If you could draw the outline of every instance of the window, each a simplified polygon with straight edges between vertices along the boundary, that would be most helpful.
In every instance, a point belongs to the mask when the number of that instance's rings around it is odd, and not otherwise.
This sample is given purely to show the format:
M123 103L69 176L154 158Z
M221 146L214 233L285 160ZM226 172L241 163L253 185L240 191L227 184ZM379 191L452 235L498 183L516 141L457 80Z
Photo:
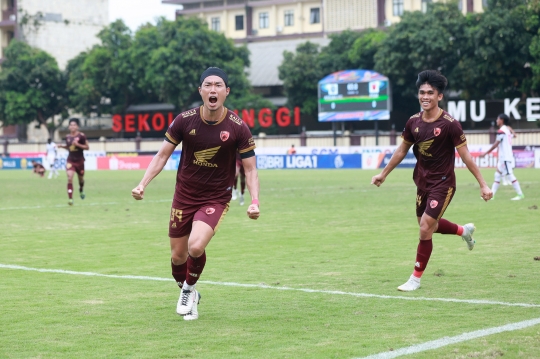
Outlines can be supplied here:
M294 26L294 11L292 10L285 10L284 13L284 25L287 26Z
M422 0L421 5L421 10L424 14L425 13L427 12L428 4L432 2L431 0Z
M235 18L235 30L243 30L244 28L244 16L242 15L236 15Z
M458 4L457 4L458 6L458 8L461 12L463 8L462 1L463 0L458 0Z
M218 17L212 17L211 20L211 29L214 31L220 31L220 18Z
M269 16L268 12L262 12L260 13L259 14L259 27L260 29L269 28Z
M402 16L403 12L404 8L403 10L404 5L403 4L403 0L393 0L393 15L396 16Z
M316 24L320 23L320 8L311 8L310 11L310 24Z

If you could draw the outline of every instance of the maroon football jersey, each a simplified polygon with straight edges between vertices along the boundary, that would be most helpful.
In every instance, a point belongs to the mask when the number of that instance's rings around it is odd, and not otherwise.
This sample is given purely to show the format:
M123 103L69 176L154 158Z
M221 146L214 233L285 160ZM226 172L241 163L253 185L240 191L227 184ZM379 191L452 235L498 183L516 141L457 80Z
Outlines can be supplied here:
M448 187L455 187L455 175L454 171L455 159L455 149L460 147L466 145L466 139L461 126L459 122L453 118L446 112L442 110L438 119L430 123L423 121L424 110L410 117L406 124L402 134L403 140L409 144L413 144L413 152L417 160L413 175L414 182L420 190L428 191L440 185Z
M69 154L67 160L71 162L85 162L84 154L84 150L72 144L76 138L78 138L78 142L82 145L86 144L87 140L83 132L79 132L76 136L68 135L66 137L66 145L68 146Z
M202 107L186 111L177 116L168 128L166 135L167 140L176 145L182 143L182 151L180 163L177 174L177 180L175 194L175 200L182 203L195 205L204 202L226 203L230 201L232 192L231 190L235 176L236 167L236 152L243 153L256 149L255 143L248 127L237 115L225 108L222 118L213 125L202 119L200 113Z

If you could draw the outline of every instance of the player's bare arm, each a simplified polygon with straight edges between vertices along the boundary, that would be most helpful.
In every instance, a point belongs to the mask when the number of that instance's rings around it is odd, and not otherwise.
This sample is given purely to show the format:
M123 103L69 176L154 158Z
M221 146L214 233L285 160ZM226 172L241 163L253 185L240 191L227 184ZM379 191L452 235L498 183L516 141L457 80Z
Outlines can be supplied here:
M486 183L481 174L479 169L471 156L467 146L466 145L458 148L457 149L459 155L469 170L477 180L480 186L481 197L485 202L491 199L493 195L492 191Z
M491 152L496 148L499 146L500 142L500 141L497 140L492 146L489 150L479 156L482 158L484 157Z
M252 202L247 210L247 214L249 218L256 220L260 216L259 203L259 182L257 170L256 165L256 158L257 157L253 156L248 158L242 159L242 163L245 171L246 180L246 184L252 198Z
M372 177L371 183L379 187L383 183L390 172L404 159L408 152L412 144L403 141L393 154L389 162L385 167L381 173L377 175Z
M144 190L147 185L162 171L165 165L172 154L176 146L169 142L164 141L160 149L149 165L139 185L132 190L132 197L136 200L142 200L144 197Z

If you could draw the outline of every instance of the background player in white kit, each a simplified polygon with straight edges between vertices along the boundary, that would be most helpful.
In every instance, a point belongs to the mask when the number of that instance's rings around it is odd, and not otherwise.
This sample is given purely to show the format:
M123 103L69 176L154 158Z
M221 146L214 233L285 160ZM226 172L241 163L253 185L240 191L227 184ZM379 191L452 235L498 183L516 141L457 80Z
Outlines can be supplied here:
M508 176L509 179L517 194L518 195L511 200L519 200L524 199L524 195L521 189L518 181L513 172L513 168L515 167L515 161L512 149L512 139L513 135L509 128L508 129L509 117L505 114L500 114L495 122L499 128L495 142L488 151L481 155L482 158L498 147L498 164L492 189L494 199L495 194L499 187L501 181L501 177Z
M47 161L50 167L48 178L49 179L51 179L54 173L55 178L58 177L58 171L56 167L56 162L55 164L57 153L57 146L49 137L48 142L46 147L47 157Z

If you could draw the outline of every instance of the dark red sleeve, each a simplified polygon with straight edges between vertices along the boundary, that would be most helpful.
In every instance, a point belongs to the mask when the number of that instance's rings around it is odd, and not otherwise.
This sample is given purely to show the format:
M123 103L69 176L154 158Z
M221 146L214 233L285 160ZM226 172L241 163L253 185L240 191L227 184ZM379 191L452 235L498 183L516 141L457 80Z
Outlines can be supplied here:
M255 149L256 147L253 137L249 128L243 121L242 123L239 137L237 141L238 145L238 151L240 154L248 152Z
M181 115L178 115L173 121L169 127L165 135L166 137L166 141L170 142L176 146L180 144L182 142L183 138L183 134L182 130L183 126L183 119Z
M451 124L451 136L454 147L457 148L461 147L467 144L466 138L459 121L454 120Z

